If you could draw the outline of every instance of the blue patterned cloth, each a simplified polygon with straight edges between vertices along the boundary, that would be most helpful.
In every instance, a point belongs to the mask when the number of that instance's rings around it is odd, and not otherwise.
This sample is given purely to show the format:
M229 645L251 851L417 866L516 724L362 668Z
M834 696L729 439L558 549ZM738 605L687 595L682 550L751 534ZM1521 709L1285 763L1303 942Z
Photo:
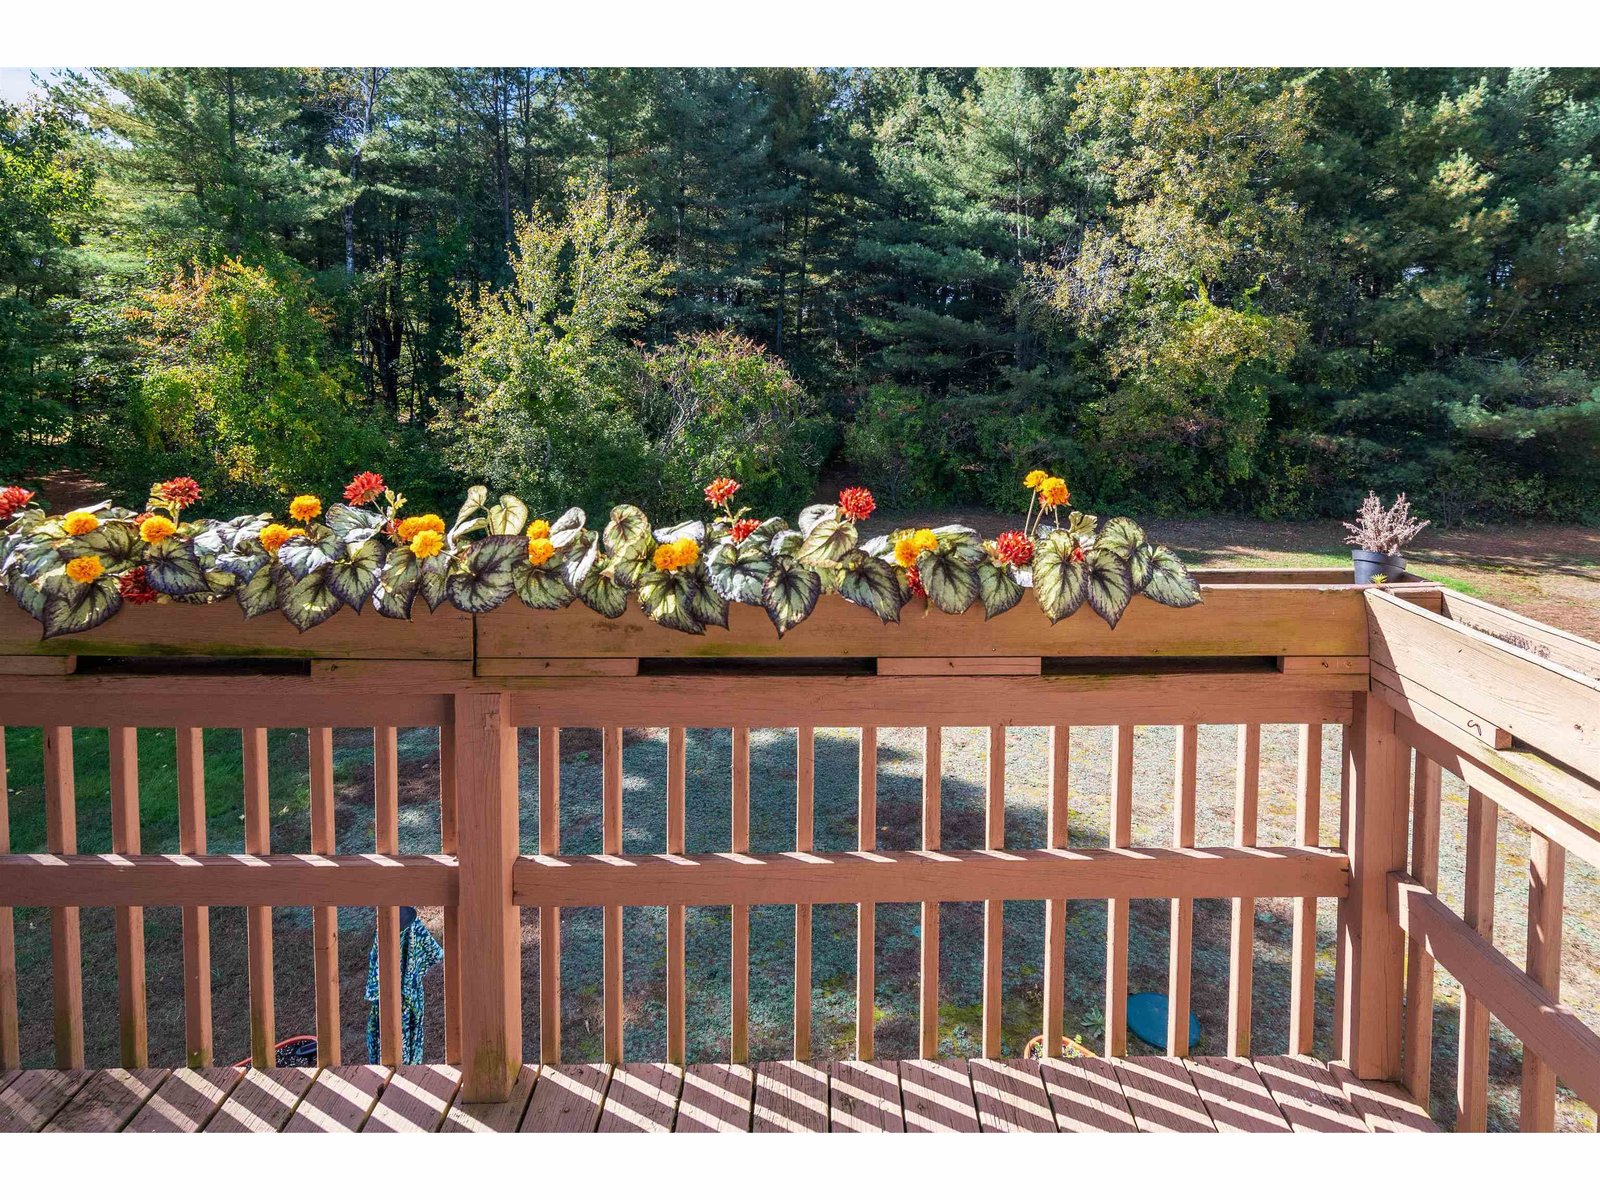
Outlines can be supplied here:
M400 934L402 1063L419 1064L424 1062L424 1018L425 1002L423 982L425 975L444 958L444 949L419 918L413 914L411 922L403 927ZM369 968L364 997L372 1005L367 1028L367 1047L369 1062L379 1063L381 1052L379 989L379 951L378 938L376 934L369 955Z

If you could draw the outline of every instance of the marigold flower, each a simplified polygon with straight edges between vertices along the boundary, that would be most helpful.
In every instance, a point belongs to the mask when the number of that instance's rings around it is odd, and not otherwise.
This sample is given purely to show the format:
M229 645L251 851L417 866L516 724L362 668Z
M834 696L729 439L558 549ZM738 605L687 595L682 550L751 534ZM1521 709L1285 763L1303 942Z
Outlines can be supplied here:
M141 566L132 569L118 578L119 593L124 601L135 605L153 603L158 599L160 594L149 585L146 569Z
M344 489L343 496L347 503L354 505L364 505L378 498L383 492L385 484L382 475L368 471L358 473Z
M761 522L754 518L741 518L733 523L729 535L731 540L736 544L741 543L759 528Z
M8 486L0 489L0 523L6 523L33 498L34 493L19 486Z
M536 538L546 538L550 537L551 527L549 522L543 519L536 519L529 524L526 531L527 536L530 540Z
M157 485L159 496L180 508L190 506L198 502L201 495L201 490L197 482L192 477L176 477Z
M445 531L445 526L442 518L436 514L423 514L400 520L395 534L400 542L409 543L419 533L425 530L434 532L442 535Z
M320 516L322 512L322 503L318 497L310 495L299 495L292 500L289 506L289 515L297 521L308 522Z
M1026 566L1031 562L1034 554L1034 544L1022 531L1007 531L1000 534L997 540L996 547L1000 561L1017 567Z
M411 539L409 547L413 555L419 560L424 560L436 556L444 550L445 542L442 533L429 529L423 529Z
M152 515L139 522L139 533L142 540L148 544L155 545L162 543L176 533L176 525L168 518L158 515Z
M657 571L670 571L677 567L676 547L673 543L658 545L652 554L652 563Z
M1070 501L1070 493L1064 480L1058 477L1049 477L1039 486L1039 495L1041 506L1047 510L1062 506Z
M91 584L104 573L104 567L99 555L86 555L74 558L65 564L65 572L69 578L80 584Z
M528 538L528 561L534 566L543 566L555 554L555 548L549 538L540 536Z
M854 521L864 521L870 517L876 508L875 500L870 491L862 487L850 487L840 492L839 499L839 507L845 516Z
M937 536L929 529L920 529L903 536L896 541L894 547L895 559L899 565L908 569L914 568L922 552L927 551L935 551L939 548Z
M705 487L704 493L708 502L713 505L725 505L739 490L741 485L732 478L724 477L718 477Z
M699 546L693 539L685 537L658 546L652 556L652 562L656 569L662 571L670 571L692 566L699 561Z
M270 554L274 554L292 537L304 535L304 529L293 528L277 523L273 523L266 526L257 537L264 550Z
M91 532L99 527L101 521L94 514L80 511L74 511L63 518L62 525L67 534L73 536L80 536Z
M687 567L695 565L699 560L699 546L693 539L685 537L673 543L677 551L679 567Z
M1030 490L1037 491L1049 476L1042 470L1034 469L1027 474L1023 482L1024 486Z

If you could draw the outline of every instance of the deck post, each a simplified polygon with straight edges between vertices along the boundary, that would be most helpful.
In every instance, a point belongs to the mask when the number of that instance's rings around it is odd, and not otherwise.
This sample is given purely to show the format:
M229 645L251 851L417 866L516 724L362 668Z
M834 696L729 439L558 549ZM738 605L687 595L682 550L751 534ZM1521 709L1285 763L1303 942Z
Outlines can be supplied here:
M1371 693L1356 693L1345 753L1351 782L1347 840L1351 876L1348 896L1340 900L1339 927L1342 953L1337 984L1338 1043L1354 1075L1363 1079L1400 1079L1404 985L1405 935L1388 904L1389 873L1406 870L1409 768L1405 748L1396 735L1394 710Z
M512 901L512 875L519 850L518 791L516 730L511 722L507 695L499 693L462 693L454 696L454 727L459 895L458 955L461 998L462 1100L471 1102L507 1100L522 1063L519 910Z

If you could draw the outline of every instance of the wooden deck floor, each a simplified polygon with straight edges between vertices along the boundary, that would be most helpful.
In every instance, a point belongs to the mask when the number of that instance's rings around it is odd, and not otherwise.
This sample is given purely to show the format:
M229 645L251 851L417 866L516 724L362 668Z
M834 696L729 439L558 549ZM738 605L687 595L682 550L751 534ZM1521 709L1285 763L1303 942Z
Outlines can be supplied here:
M661 1063L583 1064L523 1068L511 1098L503 1104L457 1104L458 1071L443 1065L268 1070L23 1071L0 1075L0 1131L575 1132L1109 1131L1144 1132L1436 1131L1426 1114L1396 1087L1358 1082L1342 1067L1292 1055L1253 1059L1136 1057L1122 1060L926 1060L816 1063L696 1064L684 1069Z

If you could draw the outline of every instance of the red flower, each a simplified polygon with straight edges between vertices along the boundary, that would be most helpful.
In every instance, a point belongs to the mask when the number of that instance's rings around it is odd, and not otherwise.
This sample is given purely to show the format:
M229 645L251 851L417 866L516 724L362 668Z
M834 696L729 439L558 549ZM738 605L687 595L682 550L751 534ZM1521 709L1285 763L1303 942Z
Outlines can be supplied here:
M201 490L197 482L192 477L176 477L158 485L160 496L177 507L187 507L197 503L201 495Z
M1086 559L1082 547L1075 542L1072 548L1071 559L1075 562L1082 562Z
M713 505L726 505L740 489L740 484L731 478L718 477L705 487L704 493L708 502Z
M734 543L741 543L760 526L760 521L754 518L743 518L734 522L731 528L729 536Z
M839 498L839 507L846 517L854 521L864 521L872 515L876 506L874 498L868 489L861 487L851 487L841 491Z
M1032 560L1034 553L1034 546L1031 540L1021 531L1007 531L1000 534L997 540L997 549L1000 560L1005 563L1019 567L1028 565Z
M345 488L343 494L346 501L353 505L364 505L378 498L384 491L384 481L381 475L368 471L357 474Z
M920 577L920 571L915 567L910 567L908 571L908 584L910 593L914 597L926 597L927 594Z
M32 499L34 493L19 486L8 486L0 489L0 523L9 522L12 517Z
M159 593L150 586L147 579L146 568L140 566L132 569L119 578L118 585L121 597L129 603L137 605L152 603L158 599Z

